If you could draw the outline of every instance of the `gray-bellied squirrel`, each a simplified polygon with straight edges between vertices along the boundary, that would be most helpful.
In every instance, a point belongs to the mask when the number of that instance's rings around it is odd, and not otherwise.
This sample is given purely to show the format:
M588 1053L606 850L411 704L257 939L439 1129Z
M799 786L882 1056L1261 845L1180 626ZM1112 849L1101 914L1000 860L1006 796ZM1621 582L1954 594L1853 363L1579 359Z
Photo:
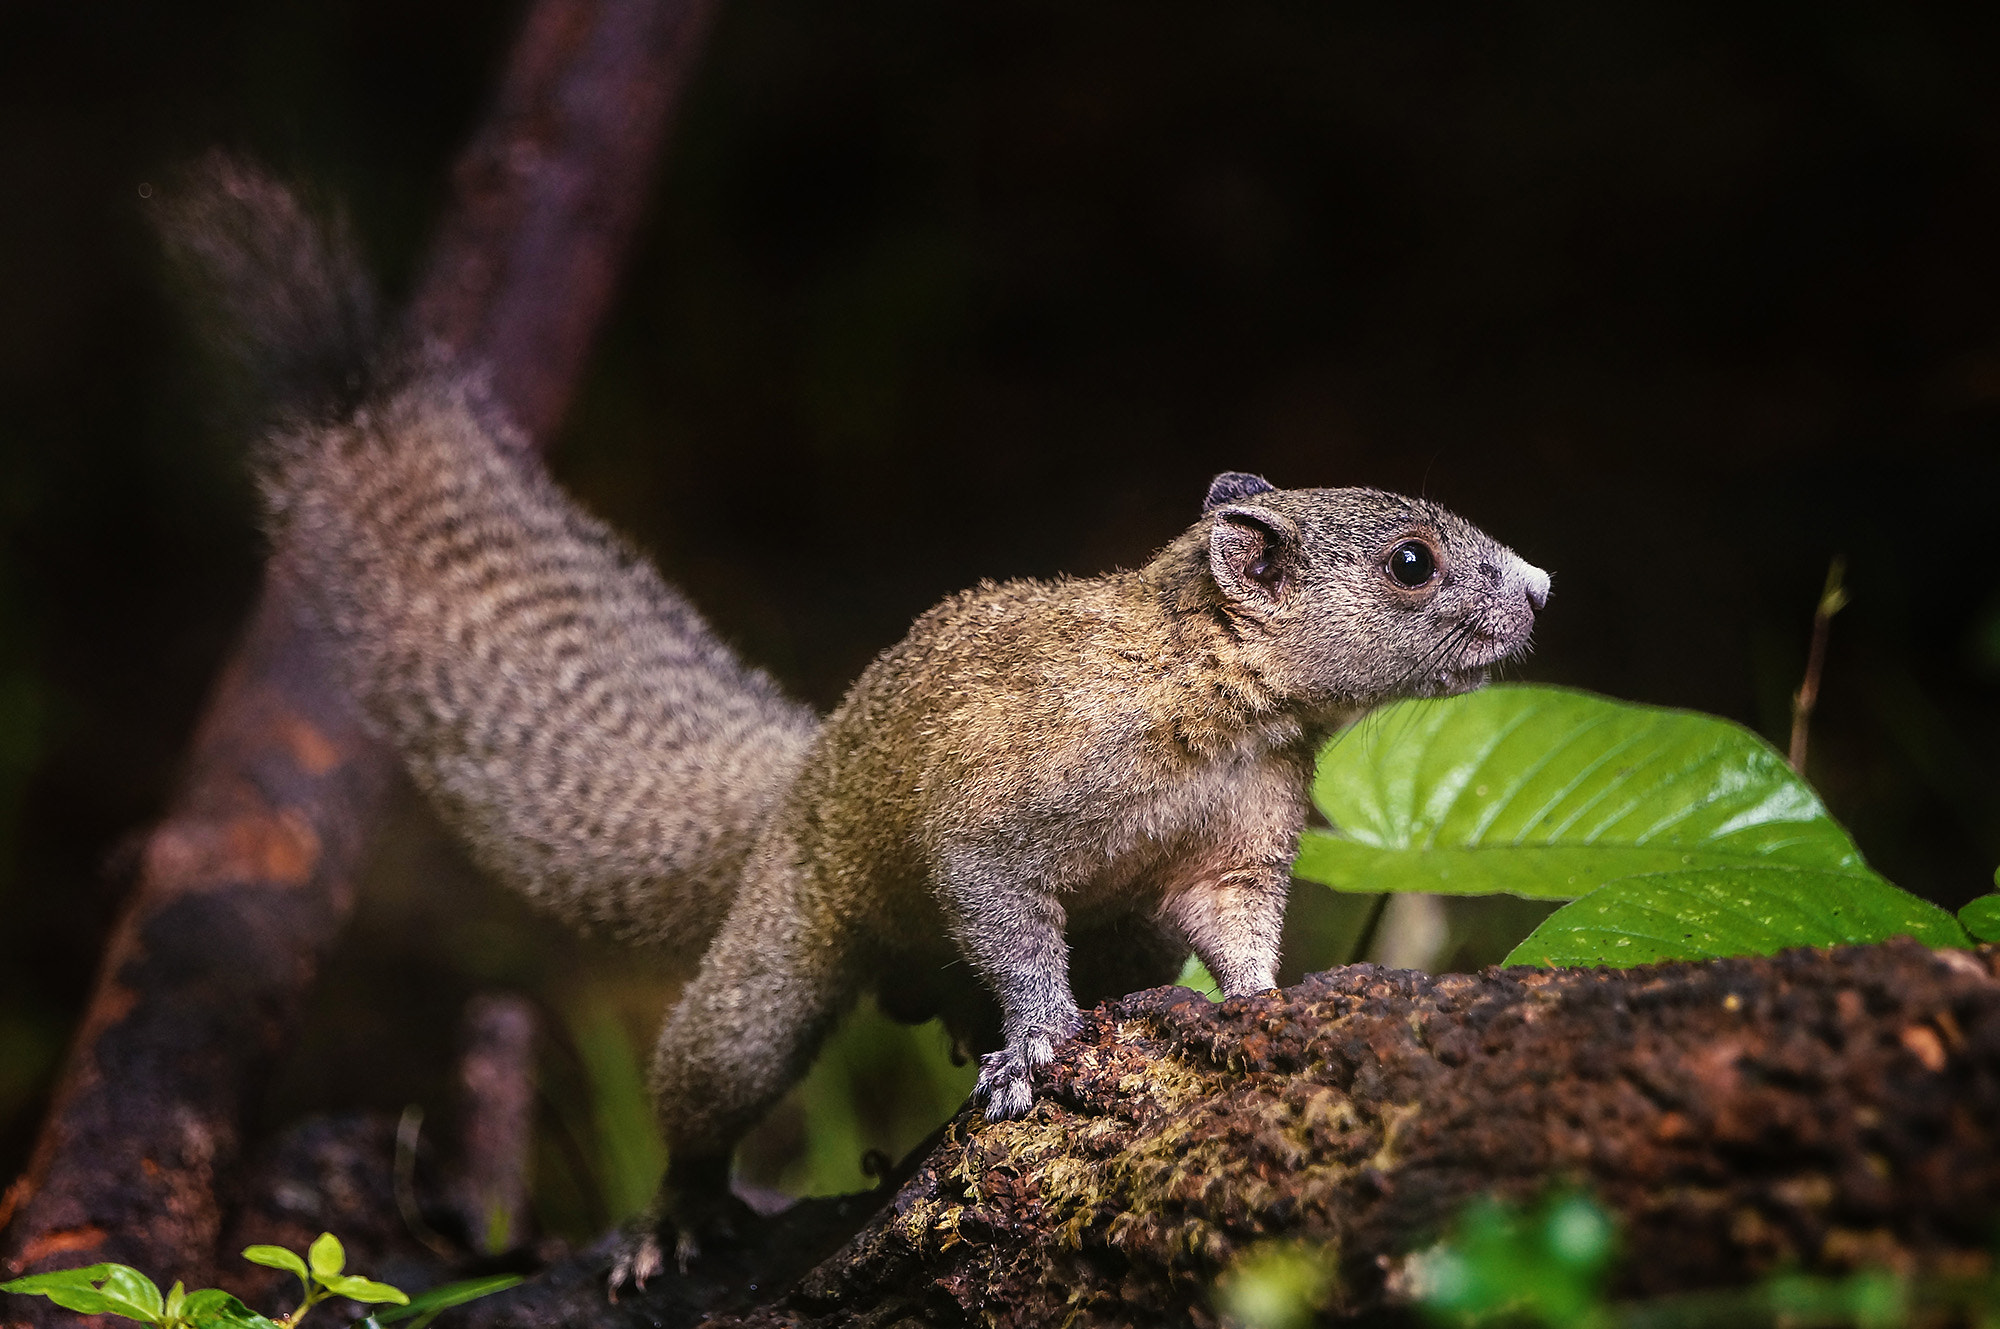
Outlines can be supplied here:
M864 991L905 1021L937 1016L984 1055L975 1093L996 1120L1029 1110L1033 1077L1090 1001L1173 980L1191 947L1230 996L1270 989L1314 756L1343 716L1392 697L1459 692L1526 647L1549 577L1441 506L1369 489L1280 490L1241 472L1216 477L1194 523L1140 568L1086 579L987 583L940 603L872 663L824 721L739 660L650 565L520 458L519 437L483 393L477 368L399 352L374 335L367 277L339 233L316 224L281 187L218 158L174 208L167 227L291 404L256 455L272 536L340 647L344 673L414 776L486 868L569 920L704 953L659 1037L651 1078L670 1159L655 1226L689 1257L700 1234L731 1222L727 1172L735 1143L804 1071L826 1033ZM664 1262L650 1233L629 1246L612 1279L642 1281Z

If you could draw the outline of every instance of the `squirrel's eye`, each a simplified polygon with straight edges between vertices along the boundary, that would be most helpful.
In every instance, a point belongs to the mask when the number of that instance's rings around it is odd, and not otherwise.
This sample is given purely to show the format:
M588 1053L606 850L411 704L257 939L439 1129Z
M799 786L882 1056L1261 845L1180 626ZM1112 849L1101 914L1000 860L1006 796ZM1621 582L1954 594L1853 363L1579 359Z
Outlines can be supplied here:
M1425 585L1436 575L1437 567L1435 558L1428 546L1418 540L1408 540L1397 545L1389 554L1386 565L1389 575L1400 585L1409 589L1416 589Z

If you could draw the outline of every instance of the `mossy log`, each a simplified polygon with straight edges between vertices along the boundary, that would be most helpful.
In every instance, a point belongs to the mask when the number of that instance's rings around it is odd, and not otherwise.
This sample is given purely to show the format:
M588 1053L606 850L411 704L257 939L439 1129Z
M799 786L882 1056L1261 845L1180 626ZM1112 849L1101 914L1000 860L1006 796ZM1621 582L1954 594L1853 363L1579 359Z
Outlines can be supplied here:
M1612 972L1511 970L1439 977L1360 966L1313 976L1285 992L1213 1005L1183 988L1154 989L1101 1008L1041 1080L1037 1105L1023 1120L993 1124L962 1113L873 1216L839 1247L834 1204L865 1213L863 1198L800 1204L732 1258L610 1306L592 1260L581 1260L481 1309L481 1329L712 1322L742 1326L1211 1324L1214 1280L1246 1251L1272 1239L1312 1242L1338 1264L1329 1318L1378 1314L1406 1303L1408 1256L1436 1239L1469 1199L1490 1192L1525 1198L1556 1182L1586 1185L1623 1221L1622 1292L1639 1295L1739 1284L1778 1267L1839 1271L1867 1265L1948 1272L1983 1270L2000 1204L2000 985L1994 952L1941 952L1897 944Z

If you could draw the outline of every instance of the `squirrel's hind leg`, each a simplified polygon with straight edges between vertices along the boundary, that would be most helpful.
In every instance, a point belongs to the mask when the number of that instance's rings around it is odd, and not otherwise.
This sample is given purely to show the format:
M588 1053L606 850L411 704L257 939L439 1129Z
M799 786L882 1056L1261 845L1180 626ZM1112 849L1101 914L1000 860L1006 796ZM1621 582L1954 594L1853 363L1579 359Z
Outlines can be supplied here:
M805 1072L828 1034L856 999L863 977L841 919L804 901L789 872L747 884L661 1032L652 1064L651 1084L670 1162L652 1213L654 1241L640 1243L613 1267L614 1291L622 1276L635 1282L659 1268L669 1241L683 1269L706 1239L730 1240L755 1218L728 1190L731 1157L739 1140Z

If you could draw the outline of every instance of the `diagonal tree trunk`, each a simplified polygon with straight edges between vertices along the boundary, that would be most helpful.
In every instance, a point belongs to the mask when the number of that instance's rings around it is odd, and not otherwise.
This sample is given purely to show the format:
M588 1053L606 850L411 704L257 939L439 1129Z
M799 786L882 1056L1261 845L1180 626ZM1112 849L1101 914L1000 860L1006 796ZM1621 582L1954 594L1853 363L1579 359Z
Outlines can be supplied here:
M242 1112L350 911L358 869L392 781L393 758L366 735L343 697L281 564L272 564L240 643L223 669L194 737L179 792L144 842L139 878L117 926L29 1168L0 1202L8 1274L112 1259L197 1283L211 1280L225 1196L242 1154ZM454 195L409 317L412 332L492 371L497 395L537 444L546 444L568 402L633 235L671 109L684 90L714 8L711 0L535 0L488 118L455 170ZM67 1316L34 1299L10 1298L9 1322Z

